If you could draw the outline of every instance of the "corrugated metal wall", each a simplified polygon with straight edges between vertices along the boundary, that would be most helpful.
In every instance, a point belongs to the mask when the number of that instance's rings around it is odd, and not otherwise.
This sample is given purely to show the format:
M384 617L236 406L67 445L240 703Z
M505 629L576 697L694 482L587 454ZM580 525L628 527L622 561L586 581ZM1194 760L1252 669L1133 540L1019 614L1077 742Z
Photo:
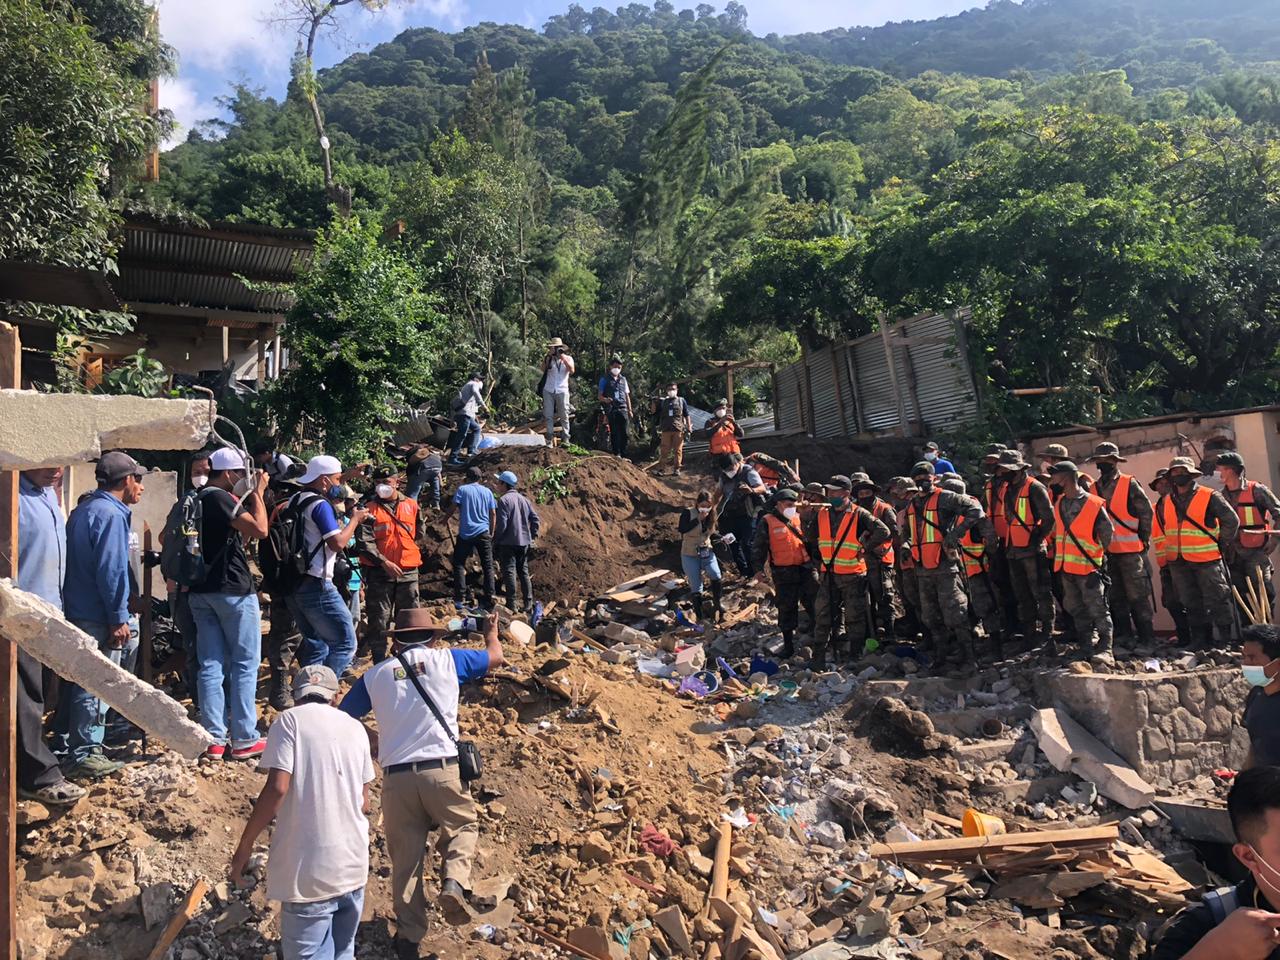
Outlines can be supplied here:
M976 418L978 404L971 371L957 327L969 318L968 308L953 313L927 314L893 323L889 327L895 370L891 373L881 332L808 353L805 360L776 371L778 420L781 430L804 429L818 438L901 431L907 435L928 433L969 422Z

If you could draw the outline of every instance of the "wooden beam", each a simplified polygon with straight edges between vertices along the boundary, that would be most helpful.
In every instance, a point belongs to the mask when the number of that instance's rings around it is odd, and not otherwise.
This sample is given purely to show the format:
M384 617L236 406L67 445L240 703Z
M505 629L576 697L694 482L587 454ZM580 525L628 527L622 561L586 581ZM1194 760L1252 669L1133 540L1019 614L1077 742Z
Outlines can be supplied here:
M278 332L274 338L272 347L273 355L274 379L279 380L282 376L283 372L282 363L283 352L282 347L282 339Z
M266 345L267 333L271 327L261 327L258 332L258 337L256 341L256 375L259 391L265 386L267 378L267 364Z
M224 367L230 360L230 342L229 329L225 326L221 328L221 360Z
M202 878L198 878L188 893L179 910L171 919L148 955L146 960L160 960L165 954L187 924L199 910L201 904L208 891L208 883Z
M16 757L17 644L12 638L0 637L0 741L3 745L4 755L0 768L0 793L3 797L4 813L0 831L3 879L0 908L0 960L17 960L16 925L16 833L17 761ZM18 473L14 471L0 472L0 577L16 580L18 569ZM21 384L21 345L17 327L0 321L0 388L18 388Z
M948 838L936 840L873 844L868 853L872 858L926 860L945 862L957 859L968 860L981 853L998 851L1011 847L1068 847L1082 845L1104 845L1118 840L1118 828L1114 825L1097 827L1023 832L981 837Z
M282 326L286 319L284 313L278 310L260 310L223 308L214 306L194 306L144 301L129 301L128 307L133 313L176 318L190 318L204 321L210 326L224 326L237 323L251 330L264 323Z

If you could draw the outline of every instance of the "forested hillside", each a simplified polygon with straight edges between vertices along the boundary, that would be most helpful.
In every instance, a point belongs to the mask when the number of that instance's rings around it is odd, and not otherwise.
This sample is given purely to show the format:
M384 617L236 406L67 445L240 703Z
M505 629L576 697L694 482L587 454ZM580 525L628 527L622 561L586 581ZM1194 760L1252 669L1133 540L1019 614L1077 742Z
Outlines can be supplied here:
M742 5L681 11L662 0L609 12L572 6L539 31L488 23L453 34L414 29L317 75L316 85L339 181L362 224L403 223L395 249L423 273L453 337L425 391L438 397L472 363L493 367L500 403L518 407L529 398L525 366L546 334L568 339L591 370L620 352L640 386L690 372L710 357L790 358L806 342L870 331L875 315L967 303L975 308L972 344L994 415L1018 424L1077 418L1100 386L1112 415L1198 404L1240 404L1274 396L1280 297L1280 144L1280 83L1264 62L1280 58L1280 3L1242 0L1217 4L1032 0L936 21L786 38L754 38ZM333 218L302 73L282 104L240 88L230 100L233 121L204 129L165 156L160 198L202 216L320 227ZM1048 405L1002 400L1004 388L1045 385L1079 388Z

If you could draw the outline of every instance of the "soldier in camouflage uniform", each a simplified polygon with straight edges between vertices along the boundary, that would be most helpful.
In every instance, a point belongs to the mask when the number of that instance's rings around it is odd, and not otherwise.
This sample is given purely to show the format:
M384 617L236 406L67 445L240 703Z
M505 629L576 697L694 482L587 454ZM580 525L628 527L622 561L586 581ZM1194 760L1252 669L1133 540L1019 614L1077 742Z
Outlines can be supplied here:
M890 642L896 639L896 625L898 607L897 592L895 588L896 570L896 553L891 539L886 552L880 556L871 555L868 559L868 584L878 640ZM866 473L853 473L850 478L856 502L878 519L890 530L891 538L896 534L897 518L895 509L887 502L878 496L879 488Z
M904 535L906 508L919 490L907 477L893 477L887 485L888 502L895 512L895 523L891 525L894 547L898 592L902 602L902 623L896 630L897 635L914 642L923 636L928 642L928 633L921 617L919 590L914 561Z
M973 639L957 556L961 537L981 519L981 507L975 500L961 494L935 488L934 468L928 461L921 461L912 468L912 480L920 490L906 509L906 535L915 565L922 617L933 638L936 658L956 664L961 663L972 654Z
M1089 461L1097 464L1100 476L1093 492L1105 501L1115 531L1107 551L1107 569L1111 582L1109 593L1114 631L1122 637L1129 635L1129 623L1131 619L1139 640L1145 644L1154 643L1153 625L1154 607L1148 551L1151 540L1153 511L1148 496L1137 479L1120 471L1117 465L1125 461L1114 443L1104 442L1097 445Z
M1240 528L1236 538L1223 542L1223 551L1233 582L1244 598L1250 596L1246 584L1251 584L1256 592L1258 573L1262 574L1264 588L1273 611L1275 604L1275 592L1273 584L1273 566L1270 557L1278 542L1277 537L1260 531L1280 528L1280 500L1265 485L1245 478L1245 465L1239 452L1223 452L1216 457L1216 466L1224 485L1223 494L1235 510L1240 521Z
M1078 483L1079 470L1072 461L1062 461L1051 467L1051 473L1062 493L1055 506L1054 576L1061 583L1064 606L1070 613L1076 626L1076 633L1081 649L1104 659L1112 657L1113 629L1108 607L1103 575L1107 547L1112 541L1113 525L1101 498L1085 492Z
M999 656L1003 643L1003 615L989 569L989 555L993 545L997 540L990 518L983 512L977 524L969 528L959 540L959 551L966 583L966 591L971 612L983 629L988 648L977 652ZM940 480L938 487L963 496L982 507L976 498L967 496L965 483L960 478Z
M1167 478L1173 489L1156 506L1155 515L1162 532L1164 554L1177 592L1187 610L1190 632L1186 645L1192 649L1203 649L1213 644L1215 626L1222 644L1228 645L1239 643L1239 615L1232 597L1220 546L1235 539L1240 522L1235 511L1221 494L1194 481L1201 473L1190 457L1179 457L1171 461Z
M1053 636L1055 612L1046 542L1052 534L1054 522L1053 507L1046 487L1029 474L1029 467L1018 450L1005 450L997 462L997 471L1004 476L1005 484L1001 495L1006 527L1004 538L1005 552L1014 593L1017 598L1019 632L1034 645L1049 641Z
M816 600L816 619L811 667L819 670L826 666L826 651L839 632L838 621L841 600L850 644L860 654L866 635L868 600L866 563L890 541L890 530L869 512L851 502L852 485L848 477L836 476L826 483L827 505L820 507L805 518L803 528L804 540L810 555L817 558L819 567ZM846 522L852 513L852 526L846 527Z
M1186 608L1179 596L1170 571L1164 545L1165 540L1157 518L1153 518L1153 535L1152 540L1161 583L1161 593L1162 605L1173 619L1177 638L1180 643L1187 644L1191 635ZM1151 482L1150 487L1156 497L1157 503L1172 490L1167 478L1168 468L1160 468Z

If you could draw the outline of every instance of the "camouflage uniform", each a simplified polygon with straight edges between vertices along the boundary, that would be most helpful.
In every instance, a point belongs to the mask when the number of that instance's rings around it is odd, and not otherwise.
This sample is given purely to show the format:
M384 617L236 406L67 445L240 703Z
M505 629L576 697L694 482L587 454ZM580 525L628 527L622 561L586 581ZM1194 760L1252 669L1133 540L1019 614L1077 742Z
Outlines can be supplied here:
M1148 496L1136 478L1130 479L1127 507L1129 515L1137 521L1136 533L1144 548L1140 553L1108 553L1106 561L1111 584L1109 595L1112 617L1116 633L1128 636L1130 619L1139 639L1148 643L1154 640L1152 621L1154 611L1150 567L1146 549L1151 541L1153 510ZM1094 492L1110 506L1112 495L1119 481L1119 473L1102 471L1100 462L1100 477ZM1107 509L1117 527L1125 522Z
M814 666L825 665L827 649L840 632L837 621L841 604L850 642L860 651L862 646L859 640L864 639L868 612L868 591L866 574L835 574L819 569L816 593L813 657ZM889 528L863 508L851 504L851 509L857 511L858 541L862 547L864 557L870 557L871 552L890 538ZM819 540L819 511L814 511L805 518L803 534L811 556L820 557ZM846 512L832 510L832 530L838 530Z
M922 619L934 639L937 656L954 661L962 660L972 649L972 631L968 614L968 601L962 585L962 573L954 555L959 538L969 527L979 522L981 515L981 505L971 497L945 490L938 490L938 524L944 537L940 563L932 569L924 566L919 544L910 545L916 560L916 578ZM935 492L932 488L923 490L907 507L907 516L915 515L918 527L924 527L925 505Z
M1189 645L1199 646L1212 645L1215 625L1222 643L1231 644L1239 641L1238 611L1231 593L1224 562L1193 562L1171 556L1167 564L1176 592L1186 609L1190 634ZM1206 519L1216 520L1220 526L1219 543L1228 543L1236 537L1239 525L1236 512L1221 494L1213 491L1206 513ZM1183 492L1176 490L1162 498L1155 508L1162 518L1165 501L1172 501L1179 517L1184 514L1197 488L1194 484Z
M1241 547L1238 535L1230 540L1223 539L1223 554L1230 572L1232 582L1246 599L1250 595L1246 585L1250 583L1256 593L1258 571L1262 573L1264 588L1271 606L1275 610L1275 591L1273 583L1273 567L1270 554L1277 541L1275 537L1268 536L1265 545L1260 547ZM1274 529L1280 527L1280 500L1264 485L1257 483L1253 487L1255 508L1267 526ZM1224 490L1223 495L1237 511L1241 490Z
M1113 625L1108 607L1106 589L1100 572L1083 575L1059 571L1055 575L1062 589L1063 605L1073 618L1077 639L1083 649L1090 649L1095 653L1111 654L1113 639ZM1063 524L1069 527L1087 502L1082 490L1079 496L1072 498L1064 497L1058 502ZM1105 549L1112 541L1113 525L1105 509L1099 511L1093 530L1093 540Z
M1014 472L1003 489L1004 505L1010 531L1005 540L1005 551L1011 584L1017 601L1019 630L1025 635L1035 635L1046 641L1053 636L1055 611L1050 570L1045 544L1054 526L1053 508L1047 489L1037 480L1032 480L1028 496L1031 523L1029 531L1030 545L1014 546L1012 541L1013 529L1020 524L1015 518L1016 503L1023 480L1022 472Z
M875 626L880 637L889 641L895 639L898 602L895 580L896 554L895 550L895 563L891 565L884 562L882 558L873 553L868 556L868 586L872 605L878 621ZM896 533L896 513L892 506L875 495L869 500L856 501L879 519L890 531L892 538ZM855 475L854 480L856 490L860 475Z

